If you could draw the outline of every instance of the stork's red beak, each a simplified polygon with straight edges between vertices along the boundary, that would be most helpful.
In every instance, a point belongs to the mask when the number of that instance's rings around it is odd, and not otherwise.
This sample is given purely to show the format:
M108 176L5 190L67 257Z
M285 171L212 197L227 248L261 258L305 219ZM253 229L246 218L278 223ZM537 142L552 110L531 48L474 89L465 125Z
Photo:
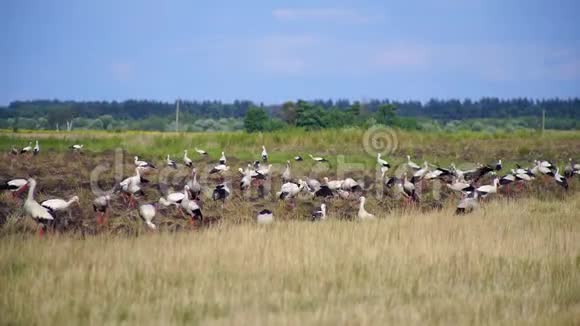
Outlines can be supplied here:
M16 196L20 195L20 194L29 189L29 183L26 184L19 189L14 193L15 195Z

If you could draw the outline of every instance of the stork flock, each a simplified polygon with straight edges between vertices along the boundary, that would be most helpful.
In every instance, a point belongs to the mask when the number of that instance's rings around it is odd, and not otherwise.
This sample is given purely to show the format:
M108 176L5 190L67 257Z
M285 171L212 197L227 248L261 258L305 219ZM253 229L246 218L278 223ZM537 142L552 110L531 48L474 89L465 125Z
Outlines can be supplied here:
M498 175L503 167L501 159L492 164L479 164L474 168L462 171L453 164L447 168L433 165L425 161L422 165L412 162L410 155L397 171L397 175L388 176L391 165L378 153L376 159L377 165L384 188L389 194L404 198L406 205L417 203L421 200L422 189L425 182L437 180L442 181L448 189L460 195L455 214L466 214L478 208L480 200L497 193L499 189L505 187L506 194L510 192L509 187L513 184L520 188L537 178L544 180L551 178L565 190L568 190L568 179L580 174L580 164L573 162L571 158L561 175L559 168L549 161L536 159L531 167L525 168L518 165L502 177ZM188 155L188 150L184 150L183 166L191 170L190 175L181 192L171 192L153 202L144 202L145 193L143 189L150 182L145 178L148 172L157 168L153 163L134 156L135 174L126 178L116 185L111 192L97 196L92 203L98 225L107 224L112 199L120 198L129 209L136 209L147 227L154 230L158 227L153 223L159 209L173 207L194 226L199 222L203 221L202 204L206 187L199 182L198 173L193 160ZM375 216L365 209L365 185L351 178L334 180L324 177L322 181L306 177L295 179L292 174L290 161L286 161L285 169L281 174L281 188L275 195L279 200L286 201L288 209L294 209L297 197L320 202L308 218L314 222L327 219L329 201L333 199L354 200L358 201L358 212L356 218L363 220L375 219ZM73 204L79 204L79 197L75 196L67 200L58 198L53 198L39 203L33 197L38 182L32 178L26 179L13 179L0 184L0 189L9 190L15 199L22 193L28 191L23 207L26 213L39 224L39 235L42 236L61 212L67 212ZM266 149L264 145L259 159L238 170L241 177L239 188L242 194L247 194L253 187L257 188L259 194L264 197L264 184L272 178L272 164L268 164L269 157ZM225 178L230 169L227 163L225 152L221 152L221 156L209 172L209 178L217 182L211 193L211 200L220 201L223 207L232 194L232 190ZM274 222L274 213L268 209L263 209L257 213L256 220L260 225ZM19 151L13 147L11 153L15 155L30 153L36 155L41 151L37 140L34 148L31 143ZM177 169L181 166L167 154L165 163L168 168ZM308 155L316 164L323 164L329 161L325 157ZM480 180L487 175L495 176L491 184L479 185ZM202 157L208 157L208 152L195 147L195 152ZM74 151L83 150L83 145L75 144L69 148ZM297 162L303 161L302 156L298 155L293 158Z

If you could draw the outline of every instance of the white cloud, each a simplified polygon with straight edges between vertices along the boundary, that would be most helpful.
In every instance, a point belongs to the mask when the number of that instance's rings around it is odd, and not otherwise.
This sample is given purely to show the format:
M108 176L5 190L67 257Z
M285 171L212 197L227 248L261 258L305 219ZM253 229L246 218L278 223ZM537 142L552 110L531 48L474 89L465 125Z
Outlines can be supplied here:
M332 21L340 23L353 23L358 24L363 23L367 23L371 21L371 17L362 14L354 10L335 8L279 8L272 11L272 16L279 21L302 21L306 20L311 21Z

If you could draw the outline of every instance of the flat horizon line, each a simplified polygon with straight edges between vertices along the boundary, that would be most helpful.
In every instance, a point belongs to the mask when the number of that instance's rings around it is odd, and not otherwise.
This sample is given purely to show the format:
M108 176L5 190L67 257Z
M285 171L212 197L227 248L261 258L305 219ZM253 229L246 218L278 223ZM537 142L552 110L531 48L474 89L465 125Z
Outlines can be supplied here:
M505 97L493 96L467 97L432 97L428 99L415 99L409 98L403 99L399 98L379 97L365 97L365 99L332 97L333 98L316 98L306 99L302 98L288 99L276 102L267 102L241 98L229 100L213 99L195 99L177 98L173 100L142 98L110 99L72 99L44 98L22 99L11 100L7 103L0 103L0 107L7 108L13 103L20 102L39 102L43 101L52 102L71 102L75 103L90 102L116 102L121 103L131 101L137 101L154 102L168 104L177 103L177 101L201 103L206 102L217 102L226 104L230 104L236 102L248 102L265 106L274 106L281 105L287 102L296 102L301 100L306 102L323 101L330 101L334 102L347 100L352 103L357 101L363 103L373 101L383 101L387 100L393 102L418 102L425 104L432 100L443 101L455 100L462 101L470 100L471 101L480 101L484 99L512 100L519 99L523 99L535 101L552 100L580 100L580 95L574 96L532 97L522 96Z

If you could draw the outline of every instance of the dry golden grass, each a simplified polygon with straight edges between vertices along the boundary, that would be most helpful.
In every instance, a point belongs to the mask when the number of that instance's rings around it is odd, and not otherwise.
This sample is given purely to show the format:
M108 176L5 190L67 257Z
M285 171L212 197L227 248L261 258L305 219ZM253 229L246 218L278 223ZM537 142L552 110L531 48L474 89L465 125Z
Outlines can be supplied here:
M180 324L298 325L303 324L409 325L440 324L578 324L580 316L580 196L577 192L565 200L542 201L530 198L509 201L498 199L490 202L474 214L462 217L453 216L453 207L447 205L442 211L397 213L393 216L376 212L380 220L367 223L331 220L321 223L299 222L279 222L269 226L221 224L201 232L153 233L138 237L94 236L83 240L68 236L56 236L38 240L32 236L10 235L0 239L0 324L83 325L128 324L153 325Z

